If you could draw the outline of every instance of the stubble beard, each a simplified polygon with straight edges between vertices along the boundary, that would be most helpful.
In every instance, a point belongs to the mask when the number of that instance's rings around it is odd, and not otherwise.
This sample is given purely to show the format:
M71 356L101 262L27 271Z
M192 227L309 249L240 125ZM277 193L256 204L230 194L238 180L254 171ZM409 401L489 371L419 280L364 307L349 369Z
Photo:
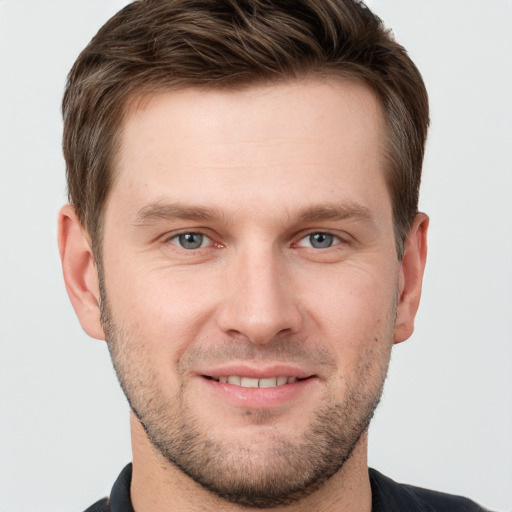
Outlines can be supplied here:
M152 416L153 411L141 411L131 407L146 431L151 442L164 457L196 482L219 497L232 503L247 507L268 508L290 505L310 495L338 472L349 458L369 424L381 395L365 405L366 409L357 422L351 422L347 416L347 406L340 404L329 406L318 412L305 431L300 441L291 441L280 435L270 433L264 440L216 439L189 414L185 408L180 408L179 419L170 424L170 418ZM254 418L255 425L259 421L257 412Z
M293 441L269 430L265 446L256 442L216 438L213 432L193 414L187 402L187 386L184 381L174 396L166 395L160 388L145 356L144 345L114 322L102 285L102 321L111 357L118 379L131 408L143 427L151 443L164 459L221 499L245 507L267 508L290 505L310 495L338 472L349 458L369 425L381 397L389 358L376 369L374 362L368 361L361 367L357 377L346 390L342 402L335 402L325 398L299 440ZM254 422L265 422L265 411L253 411ZM368 386L369 374L374 385ZM379 371L378 378L370 374ZM380 339L381 343L387 344L388 340Z

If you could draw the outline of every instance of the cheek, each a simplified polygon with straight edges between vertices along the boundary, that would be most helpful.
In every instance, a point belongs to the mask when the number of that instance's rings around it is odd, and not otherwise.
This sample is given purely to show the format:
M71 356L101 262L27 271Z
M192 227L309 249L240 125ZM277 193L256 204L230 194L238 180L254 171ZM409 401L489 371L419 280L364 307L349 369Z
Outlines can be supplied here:
M212 294L213 287L210 281L199 278L191 272L180 272L144 270L144 265L125 265L121 271L109 273L106 286L114 320L126 332L130 333L130 339L143 344L150 358L155 360L158 366L166 362L176 363L192 341L202 336L208 319L215 308L215 298Z
M309 318L309 336L317 337L320 333L322 342L327 344L336 358L339 376L342 380L348 375L364 375L369 379L380 379L386 372L393 340L396 304L396 280L389 277L394 275L392 270L387 274L388 278L384 278L382 273L353 269L349 272L344 271L332 272L328 279L316 280L316 287L309 281L305 286L302 295L302 302Z
M355 269L344 268L328 273L323 276L313 276L309 274L302 284L300 294L300 299L305 308L319 325L333 333L345 334L344 338L348 341L352 338L357 338L356 333L360 333L363 338L371 337L369 333L380 332L388 326L392 316L396 299L397 278L391 278L394 274L391 269L385 274L375 271L371 272L363 268Z

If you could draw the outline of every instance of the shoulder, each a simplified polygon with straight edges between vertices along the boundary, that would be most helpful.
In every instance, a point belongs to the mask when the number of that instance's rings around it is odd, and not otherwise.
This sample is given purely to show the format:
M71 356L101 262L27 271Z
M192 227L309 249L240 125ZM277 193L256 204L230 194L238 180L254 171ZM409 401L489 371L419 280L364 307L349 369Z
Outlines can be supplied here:
M376 471L370 468L370 480L372 488L372 495L374 503L373 512L380 512L386 510L404 510L418 512L489 512L474 502L467 498L398 483Z
M111 512L111 510L110 503L108 498L105 498L98 501L85 510L84 512Z

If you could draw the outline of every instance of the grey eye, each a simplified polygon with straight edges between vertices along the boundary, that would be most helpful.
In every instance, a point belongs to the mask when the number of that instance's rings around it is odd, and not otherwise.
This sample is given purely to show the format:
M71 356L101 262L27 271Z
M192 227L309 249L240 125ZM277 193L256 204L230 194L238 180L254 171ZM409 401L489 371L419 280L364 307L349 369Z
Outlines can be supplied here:
M182 248L190 250L199 248L203 245L205 237L200 233L183 233L176 237L179 244Z
M309 236L309 241L312 247L320 249L327 248L331 247L334 242L334 236L327 233L319 233L314 233Z

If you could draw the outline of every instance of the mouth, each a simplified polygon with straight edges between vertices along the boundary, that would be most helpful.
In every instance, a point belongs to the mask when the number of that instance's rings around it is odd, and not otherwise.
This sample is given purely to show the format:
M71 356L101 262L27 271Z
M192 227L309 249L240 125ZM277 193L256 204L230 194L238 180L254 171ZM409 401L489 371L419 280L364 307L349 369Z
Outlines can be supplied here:
M268 410L275 410L298 403L318 391L319 376L299 368L293 368L288 365L277 365L273 368L250 368L245 365L230 365L230 367L218 368L200 372L197 375L204 384L204 392L211 393L222 401L221 403L234 405L237 409Z
M209 380L221 383L228 384L245 388L273 388L283 386L308 379L312 377L301 378L293 376L288 377L286 376L280 376L261 378L256 378L232 375L228 376L222 376L216 377L204 375L203 377Z

